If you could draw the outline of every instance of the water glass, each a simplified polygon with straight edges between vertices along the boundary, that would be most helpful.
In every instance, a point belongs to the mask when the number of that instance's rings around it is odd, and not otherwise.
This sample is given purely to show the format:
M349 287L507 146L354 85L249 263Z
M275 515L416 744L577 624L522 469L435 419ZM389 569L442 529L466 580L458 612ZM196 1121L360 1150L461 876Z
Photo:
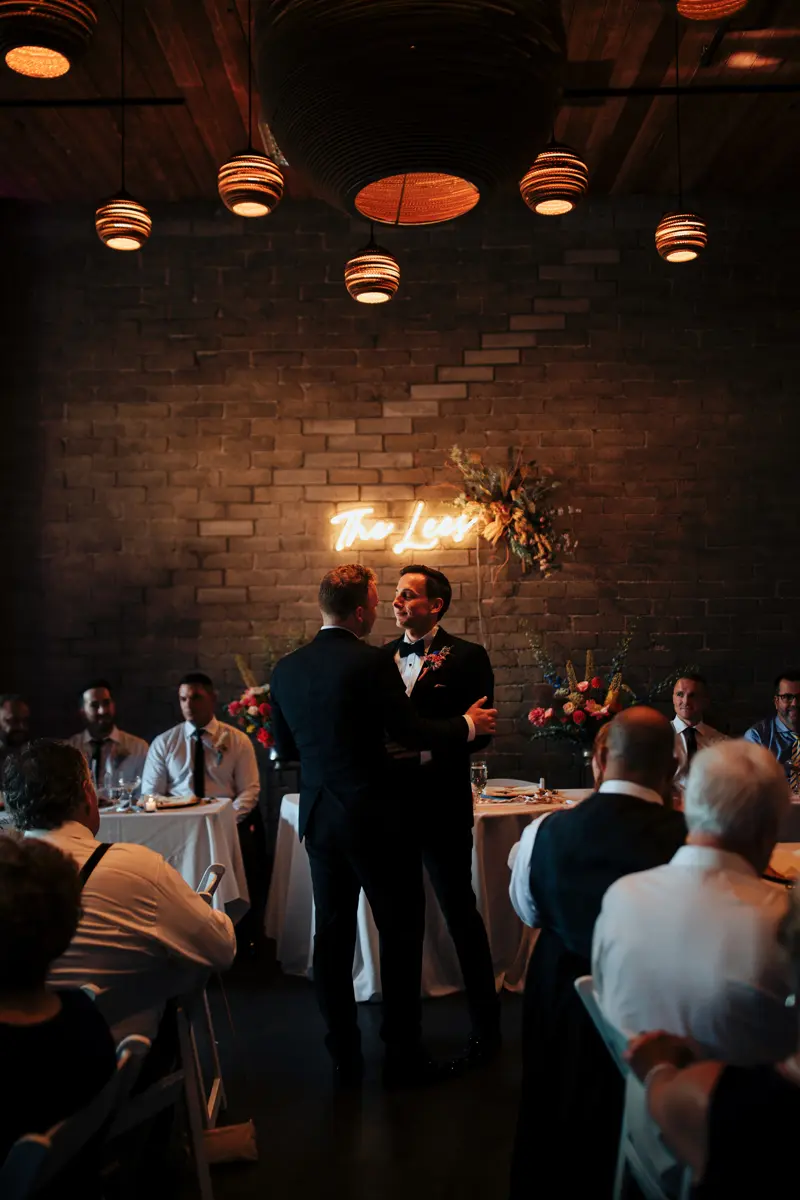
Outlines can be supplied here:
M488 778L488 768L485 760L475 760L471 762L470 774L474 801L478 802L485 789Z
M128 780L121 776L119 777L118 786L120 798L119 809L124 811L131 808L134 794L141 785L141 779L138 775L134 779Z

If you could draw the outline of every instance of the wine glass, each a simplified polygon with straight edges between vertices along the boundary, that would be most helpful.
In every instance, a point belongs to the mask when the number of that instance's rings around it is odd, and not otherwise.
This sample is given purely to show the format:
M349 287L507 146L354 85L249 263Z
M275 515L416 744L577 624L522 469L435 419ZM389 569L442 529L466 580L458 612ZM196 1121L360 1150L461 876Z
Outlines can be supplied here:
M132 806L134 794L141 785L141 777L137 775L132 779L126 779L121 775L118 782L120 798L119 809L122 811L129 810Z
M488 768L485 760L475 760L471 762L470 773L474 802L478 802L485 789L488 778Z

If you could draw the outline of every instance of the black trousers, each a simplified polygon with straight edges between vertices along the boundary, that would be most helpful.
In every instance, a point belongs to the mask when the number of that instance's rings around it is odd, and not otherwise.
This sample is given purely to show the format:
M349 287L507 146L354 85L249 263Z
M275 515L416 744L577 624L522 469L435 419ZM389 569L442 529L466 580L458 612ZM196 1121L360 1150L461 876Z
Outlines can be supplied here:
M498 1031L500 1007L496 990L494 969L486 930L477 906L472 884L472 830L468 823L456 817L449 824L438 815L434 820L420 820L419 832L422 857L455 947L463 978L473 1032L478 1036L491 1036Z
M357 929L357 912L360 889L366 892L379 933L383 1005L381 1033L388 1053L402 1054L417 1048L421 1037L421 976L424 906L419 851L383 816L349 816L336 802L326 799L317 802L305 831L305 844L309 856L316 912L313 966L315 991L327 1029L326 1044L334 1060L343 1060L360 1054L360 1039L352 975Z

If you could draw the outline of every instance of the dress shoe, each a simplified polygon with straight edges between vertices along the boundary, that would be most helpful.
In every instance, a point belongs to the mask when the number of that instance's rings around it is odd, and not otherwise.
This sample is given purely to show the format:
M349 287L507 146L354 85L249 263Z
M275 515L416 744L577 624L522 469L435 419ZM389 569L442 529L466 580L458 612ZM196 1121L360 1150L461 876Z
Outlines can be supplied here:
M464 1058L464 1065L468 1068L483 1066L495 1058L499 1054L502 1047L502 1038L499 1030L486 1034L474 1034L470 1036Z
M432 1086L456 1078L462 1073L463 1065L457 1060L437 1062L429 1058L423 1050L405 1055L395 1054L387 1055L383 1069L383 1085L388 1090Z
M360 1089L364 1080L365 1066L362 1056L335 1061L333 1067L333 1078L334 1086L337 1091L352 1091Z

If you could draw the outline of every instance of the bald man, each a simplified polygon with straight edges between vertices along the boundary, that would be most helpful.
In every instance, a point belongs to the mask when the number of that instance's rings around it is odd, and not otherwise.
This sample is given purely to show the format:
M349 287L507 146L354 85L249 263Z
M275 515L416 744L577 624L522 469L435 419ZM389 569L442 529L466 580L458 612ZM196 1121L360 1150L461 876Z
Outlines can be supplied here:
M623 1101L622 1080L574 989L574 979L591 972L592 933L607 887L623 876L667 863L686 839L684 816L666 807L676 768L673 730L667 718L652 709L640 705L617 716L609 725L605 742L596 751L599 788L576 808L559 811L534 821L524 832L514 857L510 896L520 919L541 931L527 971L523 1020L523 1085L511 1180L511 1200L528 1199L537 1180L552 1175L566 1192L611 1196ZM547 1114L548 1138L535 1140L531 1135L543 1113Z

